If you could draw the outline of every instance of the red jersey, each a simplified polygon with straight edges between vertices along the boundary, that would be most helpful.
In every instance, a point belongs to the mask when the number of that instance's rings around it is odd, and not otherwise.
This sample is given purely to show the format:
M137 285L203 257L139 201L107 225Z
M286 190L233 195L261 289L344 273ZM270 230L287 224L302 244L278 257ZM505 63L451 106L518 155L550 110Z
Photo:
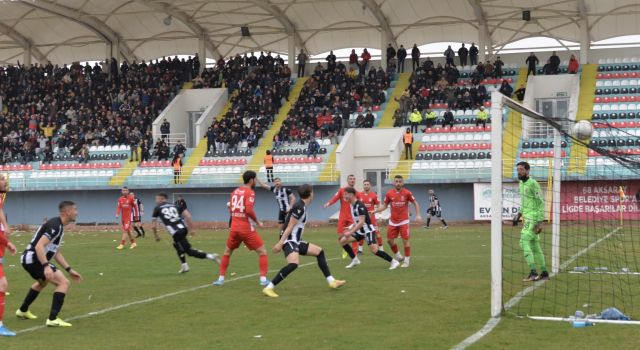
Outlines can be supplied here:
M375 207L380 204L376 193L372 191L368 192L370 193L360 192L359 195L359 200L361 200L364 204L367 210L370 214L370 218L373 224L376 220L375 215L373 212L376 208Z
M255 193L250 187L242 186L232 192L230 199L230 214L232 219L231 226L231 231L250 233L256 231L249 220L250 219L257 223L258 220L254 211L255 197Z
M415 199L411 192L403 187L399 192L395 188L388 191L386 194L384 202L386 205L390 205L390 209L391 215L389 221L389 226L400 226L409 224L409 203L415 203Z
M346 220L351 222L352 216L350 203L344 197L345 193L345 189L348 187L344 187L339 189L337 193L329 200L328 204L331 205L335 204L340 199L340 207L339 220L342 221ZM356 191L356 195L359 197L360 193Z
M129 195L130 196L121 196L118 200L116 215L120 215L121 213L122 218L122 222L127 222L131 221L132 217L132 211L138 211L137 205L134 197Z
M0 258L4 257L4 253L9 241L5 234L5 229L1 223L0 225ZM0 195L0 209L4 209L4 195Z

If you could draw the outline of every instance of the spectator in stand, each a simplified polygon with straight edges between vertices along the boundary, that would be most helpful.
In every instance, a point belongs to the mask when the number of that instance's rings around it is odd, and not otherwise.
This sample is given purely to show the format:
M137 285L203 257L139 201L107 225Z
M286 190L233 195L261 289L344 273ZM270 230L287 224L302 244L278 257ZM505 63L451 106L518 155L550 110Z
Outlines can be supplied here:
M354 48L352 51L349 57L349 65L350 69L355 70L359 69L358 68L358 56Z
M215 143L216 133L213 127L211 127L213 126L209 127L205 137L207 138L207 152L211 151L215 152L216 148Z
M160 127L161 135L162 139L164 140L168 139L170 132L170 124L166 118L163 121L163 122Z
M514 95L518 101L523 101L526 92L526 88L524 86L518 89L514 92Z
M404 134L403 135L403 139L405 147L405 160L408 160L409 158L413 159L412 145L414 140L413 139L413 134L411 130L411 128L406 128L406 130Z
M88 163L89 161L89 148L87 144L85 144L82 148L79 155L79 163Z
M317 142L315 138L312 138L308 145L308 149L307 156L310 157L317 158L317 157L320 147L319 143Z
M53 160L53 152L50 145L47 145L44 150L43 155L44 158L43 159L42 164L51 164Z
M389 43L387 49L386 48L387 60L387 68L389 64L389 61L395 58L396 56L396 51L393 47L391 43Z
M149 161L150 155L150 147L149 142L146 138L142 143L140 147L141 155L141 161L145 162Z
M404 125L405 125L405 114L403 113L402 112L400 108L397 108L393 116L394 122L394 127L400 127Z
M561 62L559 57L557 56L556 51L553 51L551 57L550 55L549 62L550 66L551 74L558 74L559 72L559 67Z
M454 117L450 107L447 107L447 108L443 116L444 118L442 126L443 130L447 124L448 125L451 129L454 125Z
M455 56L455 52L453 50L450 45L449 45L447 49L443 53L446 59L446 64L448 64L452 66L455 66L454 60Z
M542 69L544 75L551 75L555 74L553 68L552 63L551 65L550 60L547 60L545 64Z
M368 68L368 65L371 58L371 56L369 52L368 52L366 48L365 47L361 55L362 63L362 67L363 65L365 72Z
M412 111L409 117L411 128L409 129L411 133L417 133L418 131L418 126L421 124L422 120L422 116L420 112L417 108Z
M400 47L398 50L397 55L398 59L397 70L398 73L403 73L404 71L404 65L407 54L406 50L403 45L400 45Z
M496 78L501 79L503 75L502 67L504 66L504 62L501 60L500 56L497 56L496 60L495 60L493 65L494 67L493 77Z
M412 62L412 71L414 71L420 67L420 51L416 44L414 44L411 52Z
M367 128L373 128L375 121L375 117L371 110L367 110L367 112L364 118L364 127Z
M575 55L572 54L569 61L568 68L568 73L571 74L575 74L578 72L579 68L579 63L575 56Z
M484 106L480 106L479 111L476 116L476 127L478 127L481 123L483 127L483 129L486 129L486 124L489 119L489 114L486 110L485 112Z
M169 147L164 140L160 139L157 140L155 147L155 152L159 161L165 160L169 160L169 156L170 150L169 152Z
M488 60L487 60L484 65L484 77L488 78L494 75L494 67L492 63Z
M305 68L308 57L305 52L301 49L297 57L298 65L298 72L297 77L304 77L305 73Z
M186 151L186 147L182 144L180 140L179 139L173 149L173 154L180 154L184 155L185 151Z
M464 43L463 42L461 46L458 50L458 54L461 66L466 66L467 64L467 59L469 52L470 51L466 48Z
M356 118L355 123L355 127L358 128L364 128L365 119L363 114L361 113L360 112Z
M332 50L331 50L329 54L326 58L327 64L327 69L330 71L334 71L336 67L336 63L337 59Z
M539 61L534 52L531 52L530 54L525 61L525 62L528 66L527 76L531 73L533 73L533 75L536 75L536 67L539 62Z
M470 65L477 65L478 61L478 57L479 51L477 47L476 48L475 43L472 43L470 49L469 47L469 51Z
M248 148L252 148L257 147L258 143L257 137L254 131L252 129L249 133L249 134L246 139Z
M510 85L507 80L503 80L501 86L499 90L499 92L508 97L511 97L513 93L513 89Z

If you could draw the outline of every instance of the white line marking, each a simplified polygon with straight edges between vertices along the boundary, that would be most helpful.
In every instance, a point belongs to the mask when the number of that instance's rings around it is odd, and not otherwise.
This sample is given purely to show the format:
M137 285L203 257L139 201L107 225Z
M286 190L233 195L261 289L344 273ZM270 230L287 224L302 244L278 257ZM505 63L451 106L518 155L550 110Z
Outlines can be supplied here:
M115 311L133 306L144 304L183 294L192 292L212 286L211 282L207 284L198 286L169 293L149 298L118 305L95 311L90 312L86 314L71 317L65 320L67 321L71 321L83 319ZM260 273L256 273L225 280L225 284L236 281L258 276ZM17 334L20 334L34 331L46 328L44 325L41 325L16 331ZM318 264L315 261L299 265L299 268ZM326 261L338 260L342 258L331 258ZM271 270L268 272L272 273L280 270Z
M476 342L489 333L499 324L501 317L490 318L484 326L478 331L455 346L451 349L458 350L463 350ZM623 228L619 227L597 240L568 259L562 264L560 266L559 270L565 269L580 256L586 253L603 241L609 238ZM524 297L537 289L545 283L545 281L539 281L518 293L513 297L504 305L504 309L507 310L514 306ZM556 273L551 273L549 277L554 277Z

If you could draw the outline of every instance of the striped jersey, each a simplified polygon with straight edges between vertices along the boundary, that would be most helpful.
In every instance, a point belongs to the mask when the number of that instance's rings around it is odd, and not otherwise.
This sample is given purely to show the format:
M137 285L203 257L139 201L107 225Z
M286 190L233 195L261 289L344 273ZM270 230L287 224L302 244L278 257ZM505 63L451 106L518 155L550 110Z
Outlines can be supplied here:
M440 211L441 209L441 202L440 202L438 197L434 194L429 196L430 206L428 207L437 210L435 211Z
M365 224L359 229L355 233L364 235L365 234L370 233L375 231L375 229L371 222L370 218L369 213L365 205L362 201L358 200L353 204L351 206L351 211L354 224L357 225L359 222L360 216L364 216Z
M186 229L186 226L176 206L173 204L166 202L155 207L154 211L152 215L153 218L160 218L169 233L173 236L178 231Z
M302 239L302 238L307 220L307 212L306 207L304 202L300 200L295 203L287 215L285 220L284 227L286 229L290 222L291 218L298 220L296 224L293 228L291 233L285 242L292 242L299 243ZM285 232L281 231L281 236Z
M293 192L288 188L281 186L279 188L275 186L270 186L270 190L274 195L279 207L280 211L286 212L290 209L291 205L289 197Z
M44 224L39 227L21 257L21 262L24 264L40 263L36 254L35 248L39 241L45 236L50 242L44 247L47 261L51 261L57 253L62 242L64 234L64 227L60 217L56 217L49 220Z

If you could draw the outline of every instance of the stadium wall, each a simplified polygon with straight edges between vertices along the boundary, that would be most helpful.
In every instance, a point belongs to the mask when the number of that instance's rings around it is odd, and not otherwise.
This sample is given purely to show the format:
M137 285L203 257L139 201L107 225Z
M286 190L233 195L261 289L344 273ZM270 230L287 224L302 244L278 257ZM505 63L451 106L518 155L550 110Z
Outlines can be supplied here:
M15 191L8 194L5 208L10 224L41 224L45 217L51 218L57 215L57 204L63 200L71 200L77 203L79 210L78 223L115 223L116 202L119 195L118 190L71 190L69 191ZM143 189L134 191L145 205L144 221L148 223L151 219L155 193L161 191L168 192L170 199L179 194L184 197L196 221L218 221L223 222L228 220L228 213L226 207L232 188L163 188L159 189ZM442 202L446 219L453 221L473 221L473 184L467 184L417 185L411 184L406 187L413 192L424 211L428 208L427 190L433 187ZM335 193L339 187L333 185L329 186L317 185L315 189L314 200L311 207L311 220L326 220L340 209L337 204L327 210L322 207ZM256 189L256 212L259 219L272 222L277 216L277 207L270 192L262 189ZM362 180L358 178L358 189ZM385 186L385 192L390 186Z

